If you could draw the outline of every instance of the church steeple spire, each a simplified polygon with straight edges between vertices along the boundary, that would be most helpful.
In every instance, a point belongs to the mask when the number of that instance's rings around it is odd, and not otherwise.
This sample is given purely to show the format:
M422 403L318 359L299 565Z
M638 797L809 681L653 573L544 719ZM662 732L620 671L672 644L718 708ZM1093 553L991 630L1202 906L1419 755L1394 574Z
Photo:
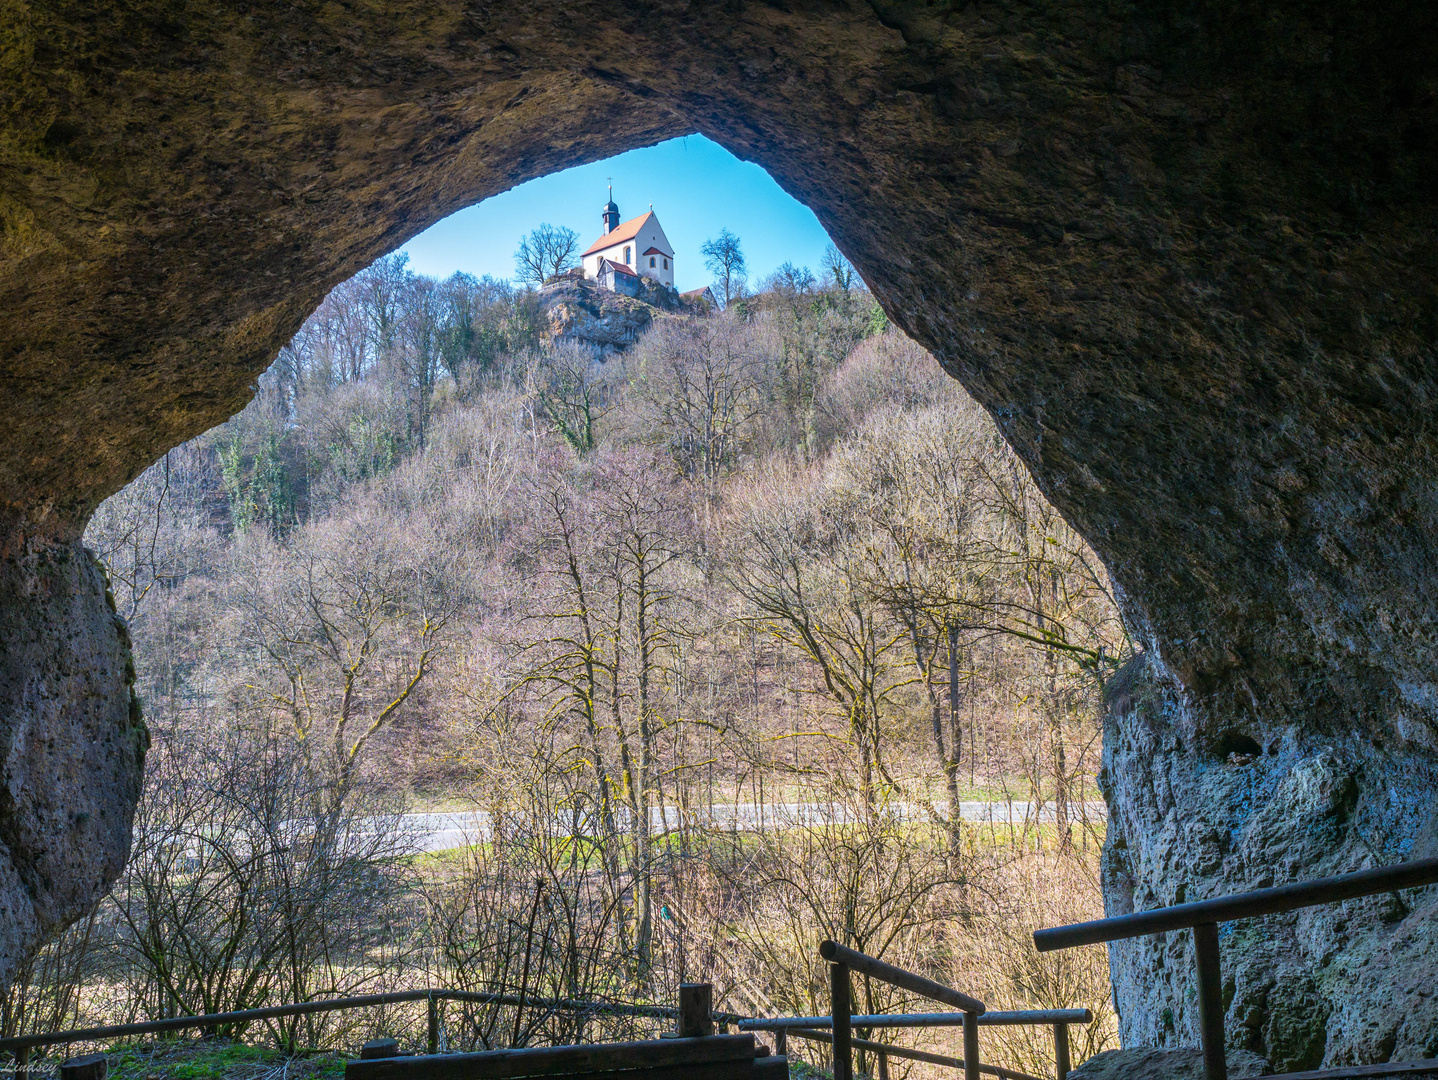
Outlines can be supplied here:
M609 198L602 211L603 235L607 235L619 225L619 209L613 200L612 191L612 179L609 185Z

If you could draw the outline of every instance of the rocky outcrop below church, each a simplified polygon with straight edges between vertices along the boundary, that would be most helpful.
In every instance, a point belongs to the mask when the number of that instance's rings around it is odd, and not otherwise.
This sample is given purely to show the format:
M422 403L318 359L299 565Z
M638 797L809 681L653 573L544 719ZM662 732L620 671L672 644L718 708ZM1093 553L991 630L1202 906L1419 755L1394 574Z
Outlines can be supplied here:
M602 357L627 349L658 319L688 310L675 290L641 277L637 295L632 297L609 290L576 273L552 279L539 290L541 305L548 322L548 337L551 342L573 342L591 349Z

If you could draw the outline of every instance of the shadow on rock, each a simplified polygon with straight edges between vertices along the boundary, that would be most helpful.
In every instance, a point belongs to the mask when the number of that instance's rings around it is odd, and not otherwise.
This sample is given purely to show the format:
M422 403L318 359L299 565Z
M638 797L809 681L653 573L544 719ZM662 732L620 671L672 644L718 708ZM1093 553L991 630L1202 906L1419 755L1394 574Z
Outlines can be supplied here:
M1071 1080L1203 1080L1204 1075L1202 1051L1194 1048L1167 1049L1151 1048L1132 1048L1102 1052L1068 1074ZM1241 1050L1229 1050L1227 1054L1228 1073L1231 1078L1254 1077L1270 1074L1267 1062L1256 1054Z

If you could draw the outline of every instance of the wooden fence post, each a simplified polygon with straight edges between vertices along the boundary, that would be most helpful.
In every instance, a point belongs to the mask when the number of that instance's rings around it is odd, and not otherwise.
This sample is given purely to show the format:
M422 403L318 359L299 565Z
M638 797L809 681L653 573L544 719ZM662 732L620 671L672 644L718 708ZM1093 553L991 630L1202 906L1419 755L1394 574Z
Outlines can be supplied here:
M1200 1033L1206 1080L1227 1080L1219 941L1216 923L1204 923L1193 927L1197 979Z
M783 1028L778 1028L775 1032L775 1052L777 1056L787 1056L788 1052L787 1038L788 1034L787 1029Z
M108 1060L105 1054L94 1054L70 1059L62 1063L59 1069L60 1080L105 1080L108 1069Z
M963 1014L964 1071L965 1080L980 1080L978 1033L978 1014L966 1010Z
M851 1001L851 991L848 966L841 963L830 963L830 978L832 1025L833 1080L853 1080L852 1060Z
M438 1002L434 995L430 993L427 1003L427 1054L432 1055L438 1054L439 1032L439 1007Z
M1066 1080L1071 1068L1071 1063L1068 1024L1064 1023L1058 1023L1053 1025L1056 1065L1056 1080Z
M713 1036L715 1028L712 1013L712 983L686 983L679 986L679 1004L678 1035L682 1038Z

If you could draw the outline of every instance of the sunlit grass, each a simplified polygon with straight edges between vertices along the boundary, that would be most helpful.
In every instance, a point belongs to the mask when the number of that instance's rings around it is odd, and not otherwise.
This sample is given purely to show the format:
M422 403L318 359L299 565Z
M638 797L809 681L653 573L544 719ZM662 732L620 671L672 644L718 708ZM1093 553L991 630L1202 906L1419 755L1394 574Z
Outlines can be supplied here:
M113 1080L278 1080L336 1080L343 1075L345 1060L337 1054L329 1051L291 1056L278 1049L222 1039L159 1039L138 1044L113 1047L108 1053L109 1077Z

